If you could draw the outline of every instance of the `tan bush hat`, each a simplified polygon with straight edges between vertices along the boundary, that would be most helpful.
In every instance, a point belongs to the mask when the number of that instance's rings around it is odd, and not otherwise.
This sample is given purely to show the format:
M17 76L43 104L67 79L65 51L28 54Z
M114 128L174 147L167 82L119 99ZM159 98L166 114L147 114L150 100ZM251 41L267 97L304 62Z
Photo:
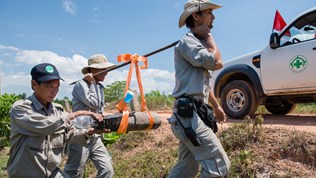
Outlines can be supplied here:
M188 17L192 14L196 12L203 11L203 10L212 9L214 10L219 8L223 6L222 5L218 5L210 2L209 0L189 0L184 6L184 10L181 15L179 19L179 28L180 28L185 25L185 22Z
M85 74L89 72L89 68L102 69L110 68L114 66L115 66L115 64L108 62L108 61L105 55L99 54L98 54L91 56L88 60L88 66L83 68L82 71L83 74Z

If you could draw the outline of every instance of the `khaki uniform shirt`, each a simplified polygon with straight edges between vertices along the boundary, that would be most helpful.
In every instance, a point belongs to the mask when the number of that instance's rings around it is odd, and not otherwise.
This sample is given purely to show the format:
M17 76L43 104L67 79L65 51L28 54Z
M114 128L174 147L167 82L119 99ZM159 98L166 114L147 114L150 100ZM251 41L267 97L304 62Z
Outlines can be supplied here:
M14 103L10 111L10 115L11 119L10 123L11 128L10 139L10 157L7 166L8 176L14 178L40 178L49 177L54 169L58 167L61 162L63 150L65 142L87 143L87 139L83 136L88 132L84 129L80 130L76 129L66 122L66 114L59 110L50 102L48 108L43 107L33 94L25 100L19 100Z
M181 39L175 48L175 55L174 59L175 67L175 87L172 94L173 97L177 98L183 95L190 96L202 101L207 93L208 93L205 89L205 83L209 84L209 79L210 75L208 70L214 70L214 57L213 53L208 52L206 48L203 46L202 42L197 38L190 32L186 36Z
M73 98L72 101L72 110L74 111L81 110L85 110L97 113L101 113L100 114L104 112L104 92L103 94L104 87L101 83L95 84L89 84L85 81L83 79L78 81L74 84L74 87L72 93Z
M101 114L104 112L105 102L104 94L103 89L104 91L104 87L101 83L95 84L97 83L89 84L84 80L82 79L77 81L74 85L74 87L72 93L73 98L72 101L72 111L74 112L79 110L83 110L90 111L96 113ZM103 134L95 134L91 137L90 137L88 142L91 142L95 137L99 137L102 138Z

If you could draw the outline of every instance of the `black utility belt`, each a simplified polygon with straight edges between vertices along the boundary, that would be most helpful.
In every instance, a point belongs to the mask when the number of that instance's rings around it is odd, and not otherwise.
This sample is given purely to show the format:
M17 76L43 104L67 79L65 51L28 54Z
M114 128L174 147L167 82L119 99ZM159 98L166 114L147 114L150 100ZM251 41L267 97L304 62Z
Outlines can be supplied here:
M177 98L177 115L187 118L192 118L193 116L194 111L196 112L204 123L206 125L212 129L214 133L217 132L217 126L214 113L212 107L207 104L203 102L197 101L199 100L192 98L194 97L183 96L185 97L181 97Z
M193 117L193 113L194 111L199 109L204 103L192 97L188 96L185 96L177 98L177 114L182 117Z

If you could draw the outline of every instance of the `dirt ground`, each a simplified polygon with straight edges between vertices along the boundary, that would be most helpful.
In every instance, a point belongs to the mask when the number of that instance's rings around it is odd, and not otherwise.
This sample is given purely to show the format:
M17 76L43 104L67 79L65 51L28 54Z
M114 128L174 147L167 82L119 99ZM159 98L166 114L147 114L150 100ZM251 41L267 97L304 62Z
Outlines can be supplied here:
M312 132L312 133L316 133L316 114L296 114L280 115L264 114L263 116L264 120L263 124L267 126L276 127L294 130ZM229 119L227 123L239 122L241 121Z
M255 163L262 169L261 175L256 176L263 177L271 177L271 175L278 175L275 177L287 177L290 175L296 177L311 177L316 178L316 171L314 166L307 165L303 163L304 161L303 155L298 156L302 158L290 159L282 158L281 154L278 149L282 143L281 144L281 140L288 138L293 131L304 132L308 132L315 136L316 132L316 114L299 114L279 115L265 114L263 116L264 120L263 127L268 127L269 133L266 138L266 143L262 145L253 145L254 154L257 154ZM165 111L157 112L160 114L162 123L161 127L157 131L155 137L163 137L167 135L172 135L172 133L166 119L171 116L171 112ZM228 119L227 123L219 125L219 132L233 123L243 122L240 120ZM313 138L314 141L305 141L310 143L307 143L306 148L308 148L315 151L315 138ZM263 158L268 158L268 162L259 160L267 160Z
M264 125L266 126L282 128L293 130L305 131L309 132L316 133L316 114L297 114L279 115L265 114L263 115L264 121ZM164 122L167 118L171 117L171 112L169 111L157 111L157 113L161 116L161 120ZM226 127L230 123L235 123L242 122L242 120L231 119L227 119L227 123L221 124L220 128L221 127Z

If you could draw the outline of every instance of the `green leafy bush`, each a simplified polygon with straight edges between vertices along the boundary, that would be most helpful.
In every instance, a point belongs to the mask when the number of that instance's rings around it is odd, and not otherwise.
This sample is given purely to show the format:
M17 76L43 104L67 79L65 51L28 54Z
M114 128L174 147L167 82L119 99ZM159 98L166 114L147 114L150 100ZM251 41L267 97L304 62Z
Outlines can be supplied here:
M105 102L109 102L118 101L123 98L125 88L126 84L126 82L124 81L117 81L110 84L105 87L104 92Z
M162 94L157 90L153 91L151 91L151 92L145 95L145 96L147 107L150 110L158 110L162 109L163 110L167 109L171 109L173 104L174 98L170 97L172 96L167 96L164 94Z
M103 142L105 146L111 144L115 143L117 139L119 139L122 135L123 134L119 134L116 132L111 132L109 133L105 133L103 136Z
M5 94L0 96L0 148L2 148L5 146L9 146L10 128L10 117L9 112L11 107L13 103L19 99L21 99L21 95L9 94Z
M248 150L241 150L239 154L239 155L236 156L236 158L232 159L232 166L230 172L230 176L232 177L241 178L245 177L254 178L256 174L256 169L254 166L254 158L255 158L252 152Z
M65 95L63 99L57 99L59 98L54 99L53 103L54 101L54 103L58 103L61 104L65 109L65 100L69 100L68 101L71 107L71 104L72 106L71 100L67 97Z

